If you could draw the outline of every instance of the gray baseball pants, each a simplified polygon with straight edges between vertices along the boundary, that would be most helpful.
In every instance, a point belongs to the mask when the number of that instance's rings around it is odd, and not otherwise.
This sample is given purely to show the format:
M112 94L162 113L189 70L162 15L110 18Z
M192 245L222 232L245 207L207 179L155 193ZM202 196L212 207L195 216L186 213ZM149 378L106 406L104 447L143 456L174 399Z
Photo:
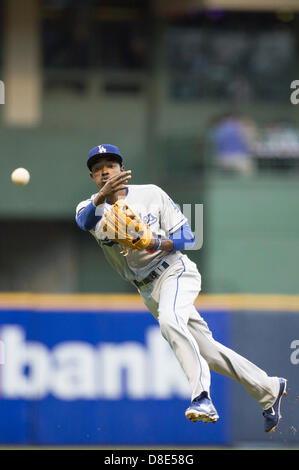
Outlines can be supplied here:
M185 255L180 255L158 279L138 289L146 306L159 322L161 333L168 342L188 379L192 392L191 396L192 400L205 390L210 396L211 370L229 377L240 383L258 403L264 409L271 407L275 401L279 392L279 378L269 376L264 371L248 360L215 340L207 324L195 309L194 302L201 289L201 277L195 264Z

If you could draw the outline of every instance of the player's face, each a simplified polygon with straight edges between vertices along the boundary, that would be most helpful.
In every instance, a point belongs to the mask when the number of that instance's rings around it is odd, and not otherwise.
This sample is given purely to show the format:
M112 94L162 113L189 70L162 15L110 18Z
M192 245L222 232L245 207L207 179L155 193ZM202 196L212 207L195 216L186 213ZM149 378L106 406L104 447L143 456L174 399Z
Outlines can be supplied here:
M99 189L104 186L108 179L115 175L120 173L120 172L124 171L124 167L123 167L114 159L110 159L102 158L92 166L91 171L91 177Z

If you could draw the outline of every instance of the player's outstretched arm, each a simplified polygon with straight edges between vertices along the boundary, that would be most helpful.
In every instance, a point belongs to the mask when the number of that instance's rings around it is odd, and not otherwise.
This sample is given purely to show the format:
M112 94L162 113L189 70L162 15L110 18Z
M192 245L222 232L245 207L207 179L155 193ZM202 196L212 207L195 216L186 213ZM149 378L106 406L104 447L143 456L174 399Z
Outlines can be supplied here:
M100 214L96 214L96 207L93 203L92 200L88 205L80 210L77 215L76 220L77 224L82 230L87 231L91 230L96 226L97 222L101 219L101 215Z

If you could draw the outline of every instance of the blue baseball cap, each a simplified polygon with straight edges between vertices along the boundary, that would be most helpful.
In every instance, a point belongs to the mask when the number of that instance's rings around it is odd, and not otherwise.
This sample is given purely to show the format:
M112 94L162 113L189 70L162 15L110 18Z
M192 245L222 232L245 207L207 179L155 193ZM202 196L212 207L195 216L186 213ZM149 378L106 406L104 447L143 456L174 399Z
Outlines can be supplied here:
M95 162L99 160L100 157L115 156L122 167L123 163L123 158L117 146L112 145L108 144L102 144L91 149L88 154L87 165L90 171L92 166Z

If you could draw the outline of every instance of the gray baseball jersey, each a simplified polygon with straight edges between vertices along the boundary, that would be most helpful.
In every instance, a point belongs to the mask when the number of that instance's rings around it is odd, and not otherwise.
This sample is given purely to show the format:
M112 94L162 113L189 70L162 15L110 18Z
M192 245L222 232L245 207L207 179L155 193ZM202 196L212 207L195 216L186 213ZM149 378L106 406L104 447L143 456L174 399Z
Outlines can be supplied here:
M146 185L130 185L128 188L127 196L123 198L136 214L145 222L149 225L153 234L162 238L167 238L188 221L179 208L167 194L167 193L157 186L152 184ZM117 243L110 240L102 233L101 229L102 219L96 225L90 232L94 237L103 250L105 256L108 261L119 274L125 279L131 281L135 280L141 281L165 259L169 256L169 253L160 250L152 254L146 251L130 250L128 256L123 256L121 252L123 248ZM79 203L76 209L76 217L79 211L93 201L97 194L93 194L90 198ZM102 216L106 210L111 210L111 205L107 202L97 207L96 211L96 215ZM177 259L181 253L178 250L176 253Z

